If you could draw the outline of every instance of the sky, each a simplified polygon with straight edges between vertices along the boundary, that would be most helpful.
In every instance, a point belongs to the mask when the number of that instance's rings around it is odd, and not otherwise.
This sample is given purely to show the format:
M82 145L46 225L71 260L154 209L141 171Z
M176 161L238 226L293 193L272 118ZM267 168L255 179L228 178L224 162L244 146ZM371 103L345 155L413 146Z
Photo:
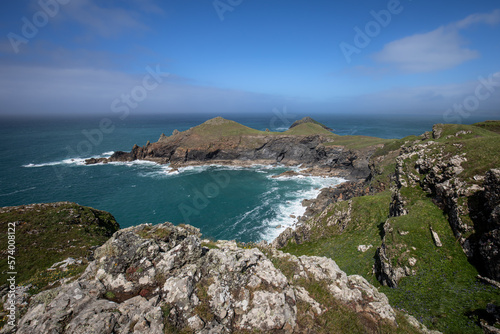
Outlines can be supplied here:
M340 113L355 114L416 114L442 116L444 122L461 122L473 116L500 117L500 5L499 1L359 0L352 1L256 0L107 0L17 0L0 2L0 115L152 114L205 113L269 113L274 110L287 110L296 114Z

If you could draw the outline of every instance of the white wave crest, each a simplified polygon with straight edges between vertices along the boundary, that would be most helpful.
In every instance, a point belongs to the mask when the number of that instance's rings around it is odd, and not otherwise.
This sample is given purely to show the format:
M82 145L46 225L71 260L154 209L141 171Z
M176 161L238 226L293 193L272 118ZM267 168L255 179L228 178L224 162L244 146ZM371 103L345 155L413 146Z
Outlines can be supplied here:
M272 219L267 219L263 224L268 226L261 234L261 239L271 242L276 238L288 227L294 228L298 217L303 215L306 211L306 207L302 205L302 201L306 199L313 199L318 196L322 188L335 186L345 181L344 179L331 177L303 176L293 176L291 178L302 183L308 184L312 189L297 192L297 195L294 199L281 204L276 208L277 216ZM280 180L280 178L276 178L273 180Z

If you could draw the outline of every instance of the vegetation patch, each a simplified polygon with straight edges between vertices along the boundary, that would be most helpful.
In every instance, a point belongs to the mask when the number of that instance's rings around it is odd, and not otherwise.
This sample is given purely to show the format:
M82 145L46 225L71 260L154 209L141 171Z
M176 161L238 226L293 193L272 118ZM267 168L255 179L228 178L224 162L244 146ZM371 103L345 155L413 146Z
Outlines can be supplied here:
M361 149L377 145L384 145L391 140L381 138L365 136L356 136L350 135L340 136L336 135L330 142L324 143L325 146L329 146L334 145L344 146L350 149Z
M311 241L299 245L290 243L281 250L297 256L305 255L314 256L325 256L335 260L339 267L349 275L354 274L358 274L363 276L369 280L372 284L378 284L372 272L372 268L375 262L374 259L376 249L381 243L381 228L387 217L390 200L390 193L389 191L369 196L357 197L352 199L351 221L341 235L340 233L329 234L317 232L315 230L325 231L324 226L319 225L313 228L312 234L320 237ZM374 246L365 252L358 251L358 245Z
M195 308L195 313L206 323L212 322L215 318L215 316L211 309L210 304L211 297L208 293L209 286L213 283L213 278L205 279L199 281L196 285L196 294L199 300L199 304Z
M391 252L394 265L409 265L408 259L412 257L418 260L411 269L415 270L415 275L401 279L397 288L382 287L372 271L376 248L381 245L384 234L383 225L387 220L391 195L389 191L370 196L352 198L352 210L350 223L342 233L336 233L319 224L311 232L314 237L311 241L298 245L290 242L283 250L297 256L304 255L326 256L333 259L348 275L355 274L361 275L387 295L392 306L402 312L406 312L414 316L427 327L447 333L482 333L477 315L483 313L488 303L500 304L500 292L496 289L477 281L477 271L468 261L449 225L448 218L439 207L435 205L429 195L418 186L404 187L400 190L407 203L405 207L408 211L408 215L388 219L393 232L385 236L386 245ZM437 248L432 238L430 227L438 234L443 245ZM357 250L357 245L374 245L364 253ZM310 293L321 288L313 285ZM402 333L409 329L397 329ZM331 206L332 211L337 206ZM473 138L468 141L479 140Z
M34 295L39 293L39 292L59 286L58 282L63 279L68 278L73 278L75 279L82 274L85 270L88 264L80 264L78 265L69 265L65 271L60 269L39 271L26 281L23 282L22 285L27 285L32 284L32 286L28 292L30 295Z
M15 225L15 242L16 250L15 257L16 261L15 268L18 274L17 279L20 285L31 279L38 272L43 272L53 264L69 257L78 258L84 258L88 256L91 248L102 245L113 233L119 229L119 225L111 214L72 203L57 203L53 204L37 204L29 206L9 207L0 209L0 234L6 236L9 226ZM0 258L0 268L7 268L8 255L5 250L7 250L7 238L1 238L2 252ZM5 282L6 276L2 273L1 277Z

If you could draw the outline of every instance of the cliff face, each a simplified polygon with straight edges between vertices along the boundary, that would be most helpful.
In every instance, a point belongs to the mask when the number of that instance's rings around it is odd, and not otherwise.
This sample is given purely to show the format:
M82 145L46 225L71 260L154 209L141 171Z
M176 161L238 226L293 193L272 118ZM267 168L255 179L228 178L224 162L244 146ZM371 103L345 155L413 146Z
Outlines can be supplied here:
M155 226L142 225L120 230L95 252L95 258L77 280L43 292L31 298L27 312L19 321L17 333L162 333L181 330L199 333L265 332L278 333L302 333L312 331L333 314L351 315L349 319L338 320L321 329L342 330L346 326L362 333L375 333L381 325L396 329L395 314L386 297L359 275L347 276L333 260L321 257L293 256L268 248L240 248L233 242L212 242L200 240L198 229L188 226L176 226L167 223Z
M476 125L436 125L431 132L390 142L373 154L370 160L370 174L366 181L345 184L335 189L325 189L317 199L305 203L308 207L300 225L294 230L286 230L274 241L273 246L296 255L307 254L325 255L334 259L342 266L391 288L384 290L393 305L403 308L424 321L427 325L445 332L476 332L499 325L498 307L500 300L498 292L500 260L499 218L500 206L500 134L484 130L500 122L487 122L488 126ZM478 319L477 327L465 325L472 308ZM450 299L450 291L461 291L460 295Z
M140 147L136 145L130 152L116 152L110 158L88 159L87 164L118 161L149 160L164 164L169 162L173 168L187 165L212 163L249 165L257 163L266 164L302 165L306 167L321 167L324 174L336 175L352 179L365 179L369 174L368 161L370 156L376 149L376 145L368 145L362 149L352 149L344 145L333 145L337 136L327 130L316 122L307 120L282 133L275 133L253 130L235 122L226 120L219 117L208 121L198 126L183 132L176 131L169 137L162 135L157 142Z

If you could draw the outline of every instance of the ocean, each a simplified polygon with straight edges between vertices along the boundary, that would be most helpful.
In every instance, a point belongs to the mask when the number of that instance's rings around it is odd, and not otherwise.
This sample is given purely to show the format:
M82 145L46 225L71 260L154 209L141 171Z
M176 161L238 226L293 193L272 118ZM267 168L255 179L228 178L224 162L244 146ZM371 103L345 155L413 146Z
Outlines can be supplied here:
M143 145L148 141L156 142L162 133L170 135L174 129L184 131L212 117L205 115L177 115L131 116L121 120L113 114L108 117L52 118L0 119L0 207L44 202L69 201L111 212L122 228L144 223L159 223L168 221L176 224L187 223L200 228L205 237L246 242L271 241L282 231L296 221L295 217L303 214L302 200L316 197L322 187L339 185L344 180L337 178L306 177L276 178L271 177L290 169L282 166L256 166L249 168L218 166L187 167L173 173L168 166L142 161L93 165L84 165L85 158L109 156L116 150L130 151L134 144ZM363 135L387 138L400 138L410 135L418 135L431 130L434 123L443 122L440 118L409 116L311 115L317 120L328 126L341 135ZM285 131L293 120L274 115L252 116L234 114L223 116L258 130Z

